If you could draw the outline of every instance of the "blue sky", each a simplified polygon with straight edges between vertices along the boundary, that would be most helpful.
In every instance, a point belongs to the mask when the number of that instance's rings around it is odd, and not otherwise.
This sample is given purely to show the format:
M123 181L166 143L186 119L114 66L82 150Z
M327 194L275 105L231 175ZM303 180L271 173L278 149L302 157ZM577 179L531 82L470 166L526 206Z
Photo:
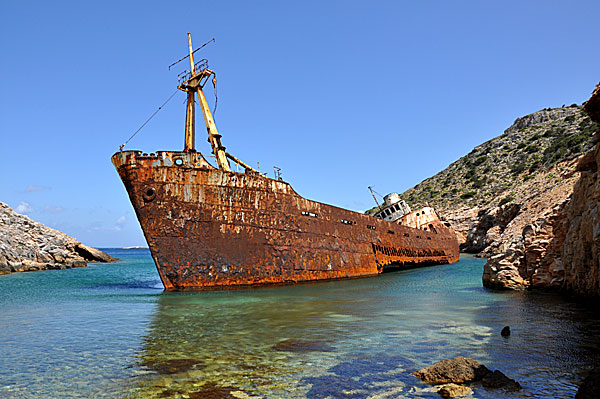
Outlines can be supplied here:
M274 164L282 169L282 177L306 198L361 211L374 205L367 186L372 185L381 194L404 191L441 170L479 144L498 135L518 117L541 109L585 101L600 78L600 47L597 17L600 13L599 1L370 1L211 1L116 1L88 2L5 0L0 3L0 142L2 146L0 200L27 213L30 217L73 236L87 244L102 247L146 245L123 185L109 160L112 153L175 91L178 73L189 65L181 63L170 71L166 67L187 53L187 31L192 32L195 48L215 36L216 42L201 50L218 76L218 106L215 119L228 151L271 174ZM184 93L179 93L126 147L147 151L182 149L185 114ZM202 128L198 129L197 148L204 153L211 152ZM211 104L215 97L208 90L207 97Z

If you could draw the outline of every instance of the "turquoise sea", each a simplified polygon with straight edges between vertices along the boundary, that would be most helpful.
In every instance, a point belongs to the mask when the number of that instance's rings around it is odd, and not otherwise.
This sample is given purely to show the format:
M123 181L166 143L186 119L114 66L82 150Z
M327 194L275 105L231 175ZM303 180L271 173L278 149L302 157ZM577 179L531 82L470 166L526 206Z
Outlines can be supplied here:
M456 264L390 273L372 278L244 290L185 293L164 293L148 250L106 250L122 260L114 264L90 264L87 268L15 274L0 276L0 398L400 398L440 398L436 393L409 373L444 358L460 355L476 359L491 369L498 369L523 384L523 390L516 393L493 392L473 384L475 398L572 398L586 370L600 360L600 315L590 305L575 302L554 294L539 292L493 292L481 287L483 260L465 256ZM509 338L500 337L500 330L508 324L513 332Z

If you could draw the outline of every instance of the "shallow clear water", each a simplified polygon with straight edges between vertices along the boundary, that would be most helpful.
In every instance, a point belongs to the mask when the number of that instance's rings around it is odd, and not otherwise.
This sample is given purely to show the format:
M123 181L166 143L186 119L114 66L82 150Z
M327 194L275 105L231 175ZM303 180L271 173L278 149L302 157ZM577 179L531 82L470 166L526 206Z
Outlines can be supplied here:
M481 286L482 260L464 256L457 264L395 272L372 278L246 290L164 294L148 250L108 250L122 260L115 264L92 264L86 268L0 276L0 398L286 398L440 398L428 385L420 382L409 373L441 359L461 355L472 358L519 381L525 389L516 393L492 392L473 384L475 398L572 398L584 372L600 359L600 315L589 306L548 293L492 292ZM498 334L504 325L511 325L512 335L507 339Z

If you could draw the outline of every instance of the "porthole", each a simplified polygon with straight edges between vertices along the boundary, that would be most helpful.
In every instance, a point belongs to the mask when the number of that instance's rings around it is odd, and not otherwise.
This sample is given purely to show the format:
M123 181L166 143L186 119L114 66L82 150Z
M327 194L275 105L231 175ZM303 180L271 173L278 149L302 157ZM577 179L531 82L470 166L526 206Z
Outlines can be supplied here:
M184 160L181 158L176 158L174 161L175 165L180 166L182 166L184 164Z
M143 193L143 197L146 202L149 202L153 200L156 196L156 190L152 187L149 187L145 188Z

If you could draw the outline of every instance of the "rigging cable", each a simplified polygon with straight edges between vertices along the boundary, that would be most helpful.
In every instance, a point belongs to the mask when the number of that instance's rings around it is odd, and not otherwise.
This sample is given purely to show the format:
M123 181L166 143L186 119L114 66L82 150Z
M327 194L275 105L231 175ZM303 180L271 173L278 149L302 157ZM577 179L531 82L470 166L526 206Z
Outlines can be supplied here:
M213 86L214 87L215 103L213 111L213 118L216 112L218 100L217 91L217 86L216 75L215 75L212 80Z
M131 139L135 136L136 136L139 131L159 112L175 95L179 90L178 88L162 105L158 107L158 108L133 134L128 140L119 147L120 151L122 151L125 145L127 145Z

